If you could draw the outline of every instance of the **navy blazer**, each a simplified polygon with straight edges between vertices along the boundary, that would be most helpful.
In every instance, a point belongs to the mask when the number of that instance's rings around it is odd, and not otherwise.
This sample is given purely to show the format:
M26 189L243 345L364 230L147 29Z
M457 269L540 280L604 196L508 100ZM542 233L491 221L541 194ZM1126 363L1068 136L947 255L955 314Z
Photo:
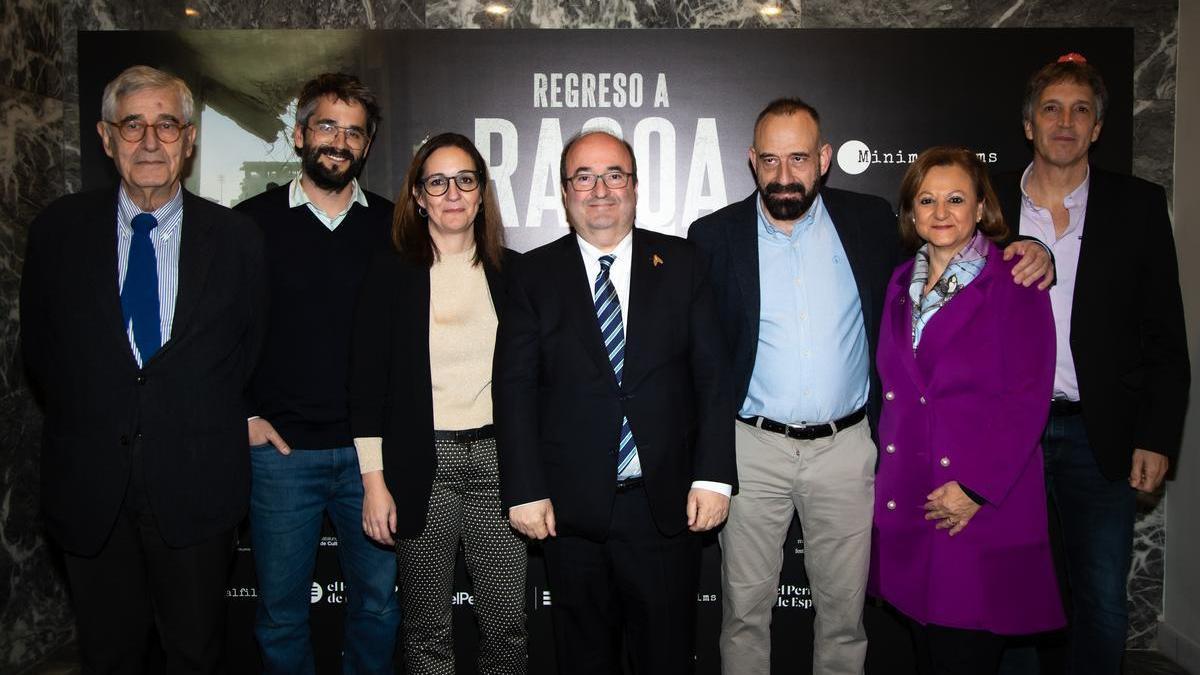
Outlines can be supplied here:
M164 540L171 546L188 546L233 529L245 513L249 494L249 464L245 393L265 331L266 291L261 233L249 218L184 191L178 291L171 337L139 370L123 324L118 285L116 187L62 197L44 210L31 225L21 290L21 343L31 384L44 409L41 492L48 533L66 550L79 555L93 554L103 546L121 509L135 448L140 454L147 498Z
M1139 178L1108 172L1092 166L1079 262L1073 294L1070 341L1089 442L1104 475L1112 481L1128 478L1134 448L1154 451L1175 460L1179 451L1190 383L1190 368L1175 248L1164 188ZM1021 201L1020 172L998 177L994 184L1005 218L1014 231L1019 229Z
M733 363L731 413L736 414L745 400L754 366L759 338L760 306L760 286L757 232L757 190L744 200L727 206L694 222L688 232L688 238L710 257L712 284L716 293L720 321ZM879 197L825 187L820 193L843 246L857 286L867 335L871 380L868 415L874 429L878 419L880 386L874 363L885 291L891 273L903 259L895 216L889 204Z
M608 534L616 490L616 463L622 417L627 417L636 439L648 499L657 530L669 537L686 529L686 499L693 480L706 480L737 486L732 419L729 414L726 356L703 260L692 245L680 238L634 228L632 249L627 336L622 381L618 384L602 341L582 255L573 233L525 254L508 272L506 315L500 320L493 383L501 477L501 499L505 508L549 497L553 503L559 535L570 534L602 541Z

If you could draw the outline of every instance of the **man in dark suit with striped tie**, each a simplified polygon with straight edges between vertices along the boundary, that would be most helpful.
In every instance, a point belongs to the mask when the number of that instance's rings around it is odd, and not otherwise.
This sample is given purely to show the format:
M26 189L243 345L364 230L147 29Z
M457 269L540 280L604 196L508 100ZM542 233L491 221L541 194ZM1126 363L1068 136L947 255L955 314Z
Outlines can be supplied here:
M123 72L105 88L98 133L121 178L120 185L65 197L50 205L30 227L21 292L21 341L30 381L45 411L41 474L43 510L48 533L63 550L76 618L83 672L144 672L153 622L165 652L167 673L222 673L224 590L233 551L234 529L246 510L249 483L245 388L256 358L264 324L265 292L260 233L247 218L184 191L180 178L196 141L191 92L181 79L142 65Z
M622 646L635 672L684 673L692 671L695 597L700 546L697 534L723 523L736 479L726 362L713 300L699 253L684 239L633 228L637 193L636 165L629 144L605 132L587 132L569 140L560 161L563 201L573 233L525 255L511 266L506 310L498 328L494 384L502 499L514 528L532 539L544 539L559 671L574 674L621 672Z

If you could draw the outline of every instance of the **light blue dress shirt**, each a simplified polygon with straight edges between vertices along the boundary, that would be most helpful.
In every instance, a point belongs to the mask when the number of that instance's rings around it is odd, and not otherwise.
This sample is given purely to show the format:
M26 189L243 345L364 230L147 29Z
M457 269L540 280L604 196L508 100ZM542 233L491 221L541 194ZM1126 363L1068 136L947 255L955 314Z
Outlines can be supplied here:
M790 236L772 226L764 213L762 202L758 200L758 238L760 293L759 337L755 362L747 394L740 411L743 416L761 416L789 424L820 424L841 418L864 406L869 392L869 356L861 306L855 280L839 236L819 195L805 215L795 223Z

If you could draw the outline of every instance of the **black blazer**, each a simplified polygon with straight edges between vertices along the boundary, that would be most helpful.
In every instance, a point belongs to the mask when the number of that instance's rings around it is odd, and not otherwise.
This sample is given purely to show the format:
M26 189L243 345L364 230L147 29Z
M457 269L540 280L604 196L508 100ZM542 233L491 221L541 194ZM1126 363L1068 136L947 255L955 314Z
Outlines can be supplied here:
M243 516L248 502L249 470L245 391L264 332L266 303L261 234L249 218L184 191L178 290L171 337L139 370L124 330L118 285L115 187L61 198L46 208L31 225L21 291L21 336L23 353L31 382L45 412L41 477L42 499L48 532L65 550L84 556L100 550L118 515L130 475L132 446L139 445L148 501L164 540L172 546L187 546L232 529Z
M1176 254L1164 190L1158 185L1130 176L1111 173L1092 166L1082 242L1073 295L1070 340L1089 442L1104 475L1112 481L1128 477L1135 447L1167 455L1174 462L1179 450L1190 382L1190 370ZM1016 231L1020 223L1020 172L997 178L995 186L1007 223Z
M510 270L505 314L500 323L493 380L501 474L501 499L505 508L550 497L555 511L558 532L602 540L608 535L615 491L616 459L622 416L627 416L635 436L649 502L657 528L668 537L686 528L686 496L694 479L737 485L725 357L712 296L703 265L693 246L679 238L634 228L628 318L623 382L618 385L601 339L583 260L574 233L527 253Z
M729 415L738 411L746 397L755 362L759 337L760 309L760 284L757 236L757 202L760 194L756 191L744 200L727 206L693 222L687 237L711 258L711 271L721 326L732 356L733 370ZM858 289L871 362L871 381L868 413L873 429L878 420L880 387L874 363L886 286L894 269L904 258L900 247L896 218L889 204L882 198L825 187L820 193L843 246Z
M390 248L373 257L362 284L355 315L350 370L350 416L353 437L383 437L384 480L397 506L396 537L411 538L423 532L436 465L432 392L429 351L430 283L428 267L415 263ZM505 248L499 270L484 262L484 271L498 319L503 316L503 274L519 254Z

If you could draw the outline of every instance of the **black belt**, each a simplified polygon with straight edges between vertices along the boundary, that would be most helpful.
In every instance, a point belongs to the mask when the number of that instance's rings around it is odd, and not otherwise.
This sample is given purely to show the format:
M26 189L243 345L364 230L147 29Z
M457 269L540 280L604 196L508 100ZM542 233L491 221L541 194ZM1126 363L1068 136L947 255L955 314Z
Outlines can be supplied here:
M644 483L644 478L640 476L616 482L616 491L618 494L634 489L643 487Z
M434 430L434 436L436 441L448 441L460 444L465 444L486 439L494 438L495 434L493 425L489 424L479 428L460 430Z
M1082 413L1082 407L1081 402L1067 399L1052 399L1050 410L1050 416L1055 417L1061 417L1078 415Z
M832 436L836 430L842 430L863 420L865 416L865 408L861 408L856 411L831 423L811 425L789 425L763 417L746 417L738 416L739 421L768 431L781 434L791 438L803 440L812 440Z

